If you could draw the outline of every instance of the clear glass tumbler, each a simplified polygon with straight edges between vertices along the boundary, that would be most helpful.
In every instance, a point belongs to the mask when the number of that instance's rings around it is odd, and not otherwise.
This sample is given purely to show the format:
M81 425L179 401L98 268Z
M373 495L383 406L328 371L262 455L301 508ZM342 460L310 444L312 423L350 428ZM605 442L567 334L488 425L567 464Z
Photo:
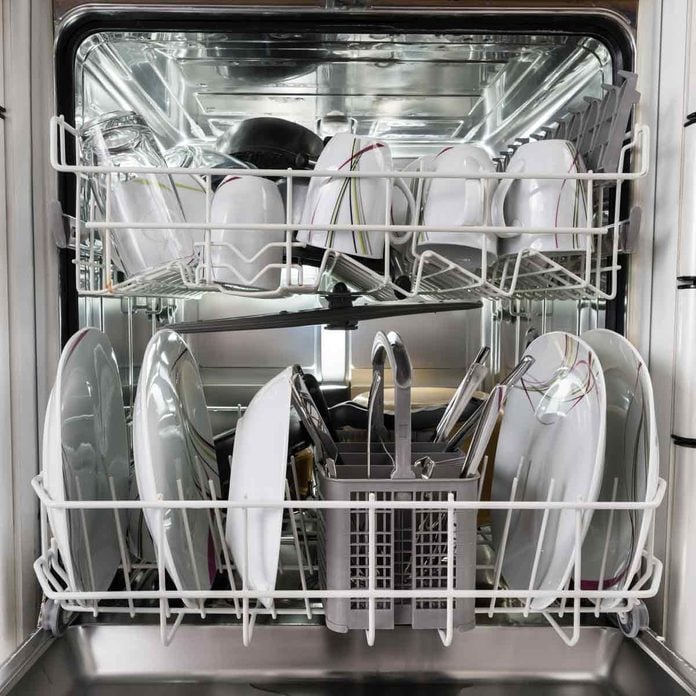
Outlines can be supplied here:
M194 241L197 231L164 227L148 228L145 223L166 225L185 221L181 200L171 177L163 173L134 173L127 170L136 167L167 167L151 130L136 112L120 111L108 113L86 124L80 131L82 162L89 166L109 166L123 168L124 172L90 174L91 191L104 218L112 222L144 225L137 228L126 227L113 230L112 237L118 263L129 277L177 260L191 262L194 258Z

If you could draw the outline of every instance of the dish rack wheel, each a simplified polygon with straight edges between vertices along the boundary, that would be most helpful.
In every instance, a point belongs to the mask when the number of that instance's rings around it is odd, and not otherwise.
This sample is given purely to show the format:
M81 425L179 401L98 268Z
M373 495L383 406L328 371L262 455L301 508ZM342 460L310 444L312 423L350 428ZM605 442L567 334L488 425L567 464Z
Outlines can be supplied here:
M39 629L49 632L55 637L59 637L64 634L70 622L71 617L62 607L58 601L44 597L42 601L39 617L38 625Z
M630 610L625 612L616 614L614 620L618 627L627 638L636 638L640 631L649 627L649 611L645 603L639 600Z

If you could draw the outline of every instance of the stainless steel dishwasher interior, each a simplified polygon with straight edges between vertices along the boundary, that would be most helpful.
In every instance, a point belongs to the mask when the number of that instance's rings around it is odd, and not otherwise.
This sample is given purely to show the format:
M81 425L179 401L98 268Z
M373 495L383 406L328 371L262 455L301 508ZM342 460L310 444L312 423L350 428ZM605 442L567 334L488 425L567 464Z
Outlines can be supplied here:
M15 696L30 694L109 696L129 694L180 696L194 693L200 696L270 694L313 696L353 694L409 694L491 696L510 693L535 696L668 695L691 694L685 668L658 656L662 666L649 654L665 649L648 633L637 641L626 640L616 628L585 627L577 646L569 649L546 627L482 627L457 635L451 648L444 649L434 632L403 630L382 633L375 648L369 648L361 632L338 635L320 627L267 626L258 631L249 649L241 647L241 628L226 626L184 626L172 646L162 647L157 626L88 626L71 627L64 638L55 641L6 693Z
M257 37L242 34L99 32L80 45L75 64L74 118L77 125L104 111L123 107L144 113L165 148L183 141L211 143L248 116L278 113L318 130L325 115L338 111L350 116L355 133L387 139L400 165L465 137L485 143L492 154L590 96L601 95L601 84L611 79L612 57L604 45L588 36L502 34L401 36L288 34ZM404 629L380 632L375 648L369 648L361 631L337 635L318 625L259 627L249 648L242 647L241 626L183 624L172 646L162 647L158 626L101 624L75 626L17 673L8 694L199 694L279 694L317 696L321 694L465 694L492 696L503 693L575 696L582 694L691 694L674 671L661 667L641 646L610 627L583 627L578 645L569 649L548 627L485 625L456 636L452 647L444 650L436 632ZM401 331L414 359L414 386L454 387L483 340L497 347L496 369L503 373L515 363L520 347L529 333L604 324L604 307L545 301L529 303L524 311L495 313L487 306L484 312L364 323L354 332L325 332L316 327L191 338L191 346L200 363L215 433L228 429L259 387L281 368L294 361L323 378L324 386L360 392L369 385L369 348L376 329ZM274 301L212 295L155 309L114 299L80 298L80 325L101 325L112 340L131 398L143 349L152 331L168 312L177 319L202 319L314 307L318 298L303 297ZM333 352L345 357L339 364L326 359Z

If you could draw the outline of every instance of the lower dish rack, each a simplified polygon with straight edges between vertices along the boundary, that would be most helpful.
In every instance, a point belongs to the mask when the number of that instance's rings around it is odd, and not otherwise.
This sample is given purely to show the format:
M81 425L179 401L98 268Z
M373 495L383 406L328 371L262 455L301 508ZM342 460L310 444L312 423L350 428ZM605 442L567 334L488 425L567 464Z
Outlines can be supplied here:
M410 624L437 629L444 646L451 645L456 629L472 627L474 616L487 621L499 615L524 618L536 614L544 618L570 647L579 640L582 615L615 615L626 622L643 602L657 593L664 566L654 555L655 511L664 497L666 484L661 478L654 499L644 502L594 502L514 501L479 501L486 464L480 479L461 480L446 486L447 495L384 496L378 492L390 480L361 481L362 494L347 498L324 493L324 499L291 500L291 487L286 484L286 499L282 504L259 501L191 500L162 500L144 503L136 500L93 500L56 502L50 497L39 474L31 482L41 506L41 554L33 566L46 600L54 610L92 614L95 619L112 614L137 620L158 619L162 642L169 645L185 617L241 623L244 646L250 644L256 624L268 621L336 621L336 615L353 615L355 628L364 629L370 646L375 643L377 630L404 619L398 613L384 622L384 607L391 605L411 614ZM134 561L128 550L127 534L119 511L139 512L148 507L163 511L207 509L211 536L215 543L218 576L211 588L173 590L166 576L164 559ZM508 588L501 574L511 515L530 510L542 511L544 518L565 511L575 516L574 566L570 581L562 589L538 589L532 580L528 588ZM121 553L120 570L108 591L82 591L71 586L47 521L49 510L110 510ZM648 516L650 529L642 554L642 568L628 587L600 577L591 590L582 581L583 519L594 511L608 511L608 515L641 514ZM244 511L255 508L284 509L284 520L278 583L273 590L251 590L246 577L238 573L224 544L223 515L234 507ZM407 546L385 552L385 529L380 521L388 515L417 524L422 533L414 536L426 554L419 560ZM326 546L319 518L359 520L358 555L332 547L336 539L347 541L340 533ZM495 547L487 524L474 525L475 515L495 510L504 511L507 519L504 539ZM358 580L336 587L326 572L326 552L340 554L344 570ZM397 558L407 559L401 574L410 578L399 587L382 581L385 562L392 564ZM534 609L532 601L538 598L552 601L543 609ZM537 555L541 554L543 531L537 544ZM436 479L433 487L443 490ZM164 522L159 529L163 539Z

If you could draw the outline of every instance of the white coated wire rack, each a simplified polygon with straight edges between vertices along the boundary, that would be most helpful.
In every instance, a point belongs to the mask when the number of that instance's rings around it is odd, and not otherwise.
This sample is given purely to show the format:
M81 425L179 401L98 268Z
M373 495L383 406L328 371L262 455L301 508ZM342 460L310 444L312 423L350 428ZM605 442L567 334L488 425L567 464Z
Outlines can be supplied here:
M205 292L274 297L330 291L336 281L345 281L350 289L382 302L411 296L415 301L438 301L477 297L494 298L611 299L616 295L621 241L630 224L625 201L631 183L648 173L649 128L637 125L621 150L617 173L574 172L565 174L493 172L477 172L475 179L502 181L510 179L567 180L583 187L586 227L519 227L514 230L537 237L579 235L584 239L579 249L563 255L526 248L490 261L485 240L511 233L511 227L494 226L488 213L483 226L433 226L420 223L423 184L432 179L465 179L473 176L443 172L389 170L381 172L344 171L120 167L74 164L82 161L78 133L61 115L50 119L50 161L57 171L74 175L76 215L74 233L75 264L78 293L87 296L135 296L196 297ZM384 224L307 224L294 220L293 205L298 185L316 176L336 179L377 179L410 182L417 192L411 224L393 224L393 187L385 187ZM206 198L202 218L179 223L148 220L122 222L114 218L107 185L105 209L98 212L89 195L95 176L140 175L197 176ZM212 241L212 230L249 231L250 224L211 222L212 179L223 176L257 176L286 182L286 220L281 223L253 223L254 232L283 232L285 240L265 245L250 256L233 243ZM138 233L167 229L184 235L202 234L191 258L168 260L160 266L125 278L115 265L114 237L125 229ZM304 259L307 245L296 238L298 229L305 231L367 233L384 235L384 254L367 265L360 257L331 249L318 249L318 273L307 273ZM462 266L443 250L421 248L422 233L455 233L480 236L480 261ZM280 261L259 268L256 262L270 252ZM271 271L278 280L272 287L257 282ZM226 282L216 282L223 270ZM631 171L625 171L630 160Z
M367 642L375 644L377 606L383 601L428 600L446 602L446 620L438 632L445 647L451 644L454 632L454 606L458 599L474 598L476 616L521 615L540 614L569 647L579 640L582 615L617 614L625 618L642 600L656 595L664 568L654 554L655 511L663 499L666 485L660 478L654 499L638 503L617 501L595 502L553 502L553 480L546 501L515 501L518 479L513 479L509 501L456 501L451 493L446 500L378 500L373 492L363 500L290 500L290 486L286 484L286 499L282 504L259 501L226 501L215 499L215 486L210 482L211 500L160 500L145 503L131 500L52 501L39 474L31 482L41 504L41 555L33 566L45 596L70 612L87 612L96 616L112 614L159 618L162 643L169 644L186 615L241 623L244 645L249 645L258 618L277 620L290 616L303 621L320 621L323 614L322 601L328 598L345 599L368 603ZM159 547L163 549L165 511L208 509L210 530L216 543L218 570L228 581L222 589L175 590L167 586L164 558L161 554L156 563L133 562L128 550L126 533L117 510L149 509L160 510ZM387 510L409 510L432 511L446 530L446 541L438 551L438 561L448 569L441 584L431 588L399 589L377 586L378 514ZM93 509L112 510L121 557L122 589L94 592L76 591L70 583L48 523L48 511ZM359 589L331 589L317 584L316 521L322 510L335 509L366 511L368 585ZM282 508L285 512L278 583L274 591L250 589L246 570L239 574L224 541L224 514L234 507L244 511L244 528L248 530L248 510ZM469 589L455 589L454 558L456 539L456 514L458 510L506 510L504 533L495 553L489 529L484 525L478 530L478 544L490 552L475 570L493 579ZM642 566L629 587L621 584L605 587L605 563L612 530L612 520L620 510L645 515L649 529L642 549L633 549L642 555ZM561 511L573 511L575 522L573 573L563 589L536 589L535 580L549 515ZM514 511L542 510L542 520L529 587L512 589L505 585L502 568ZM595 589L585 589L583 582L583 532L587 516L598 510L610 511L604 546L604 558ZM537 598L552 598L554 603L542 610L535 610L531 601ZM250 544L246 544L244 569L249 569ZM80 515L83 536L89 542L84 515ZM479 486L480 499L487 464L485 460ZM184 598L195 601L197 608L181 605ZM151 582L138 581L149 571ZM259 600L271 597L270 609ZM292 474L297 487L295 467Z

